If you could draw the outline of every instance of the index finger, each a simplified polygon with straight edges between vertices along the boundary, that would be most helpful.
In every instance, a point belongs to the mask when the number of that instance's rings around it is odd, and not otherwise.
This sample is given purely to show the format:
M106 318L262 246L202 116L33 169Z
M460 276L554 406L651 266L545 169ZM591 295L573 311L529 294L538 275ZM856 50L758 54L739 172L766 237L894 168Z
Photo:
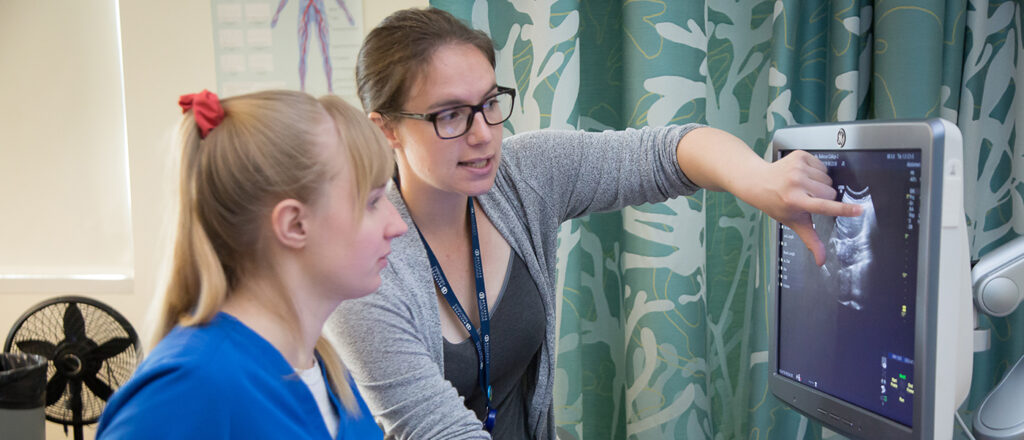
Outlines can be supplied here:
M810 214L817 214L835 217L855 217L863 214L863 207L859 205L818 198L810 197L804 207Z

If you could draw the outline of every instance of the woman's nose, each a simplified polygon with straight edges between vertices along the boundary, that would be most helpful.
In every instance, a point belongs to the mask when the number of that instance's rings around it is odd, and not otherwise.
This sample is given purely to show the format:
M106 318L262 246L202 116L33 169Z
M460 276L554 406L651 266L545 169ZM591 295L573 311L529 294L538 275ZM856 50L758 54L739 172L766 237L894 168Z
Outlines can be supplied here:
M482 112L476 112L473 116L474 119L467 135L468 136L467 141L472 145L477 145L487 143L491 141L493 136L492 134L491 127L486 121Z
M388 206L389 212L386 225L384 232L387 239L392 239L402 235L408 230L408 226L403 220L390 200L385 200Z

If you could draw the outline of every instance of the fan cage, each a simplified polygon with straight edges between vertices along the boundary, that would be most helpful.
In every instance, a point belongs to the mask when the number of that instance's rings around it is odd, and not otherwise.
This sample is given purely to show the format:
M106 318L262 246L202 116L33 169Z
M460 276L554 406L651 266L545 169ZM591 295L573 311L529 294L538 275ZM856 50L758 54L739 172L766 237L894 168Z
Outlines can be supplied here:
M128 321L119 313L107 305L90 298L71 296L51 299L38 304L22 315L11 330L4 347L5 352L23 353L17 342L29 340L41 340L56 345L65 339L64 316L67 309L73 302L80 309L85 329L71 328L67 330L83 331L86 337L98 346L115 338L127 338L134 343L117 355L104 360L95 377L115 391L130 378L142 356L138 336ZM59 400L46 407L45 412L47 420L65 425L78 423L83 425L97 422L106 402L98 396L86 385L81 386L82 413L80 420L75 420L71 405L70 381ZM52 358L47 361L47 383L58 373Z

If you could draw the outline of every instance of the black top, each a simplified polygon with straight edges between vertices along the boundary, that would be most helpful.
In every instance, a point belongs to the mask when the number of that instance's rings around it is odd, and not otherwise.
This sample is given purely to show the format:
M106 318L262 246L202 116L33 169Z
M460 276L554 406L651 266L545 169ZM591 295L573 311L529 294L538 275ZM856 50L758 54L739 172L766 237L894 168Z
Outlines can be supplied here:
M531 399L530 391L535 388L538 358L545 336L545 314L539 289L530 275L524 261L513 251L510 259L505 281L491 310L490 335L491 351L490 374L493 397L491 404L498 411L492 437L496 439L529 439L526 416ZM486 397L478 382L477 354L469 337L457 344L444 340L444 377L453 384L465 401L467 408L473 410L482 422L486 416Z

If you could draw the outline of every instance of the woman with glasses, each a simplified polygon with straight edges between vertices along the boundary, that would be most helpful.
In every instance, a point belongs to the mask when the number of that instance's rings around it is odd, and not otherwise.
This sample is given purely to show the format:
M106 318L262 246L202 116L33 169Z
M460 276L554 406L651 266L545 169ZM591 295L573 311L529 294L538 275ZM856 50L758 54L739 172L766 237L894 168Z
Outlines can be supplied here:
M559 224L571 218L692 193L698 189L727 190L798 231L821 262L825 255L810 223L810 213L856 215L856 208L831 201L835 194L822 164L807 154L794 154L775 164L766 163L737 138L717 129L692 125L596 133L541 130L503 138L501 124L512 115L516 91L496 83L494 45L484 33L470 29L449 14L436 9L397 11L368 34L358 56L357 85L364 109L383 132L396 153L397 179L387 193L413 231L396 239L378 294L341 304L328 330L338 336L341 354L388 438L554 438L552 385L554 381L556 235Z

